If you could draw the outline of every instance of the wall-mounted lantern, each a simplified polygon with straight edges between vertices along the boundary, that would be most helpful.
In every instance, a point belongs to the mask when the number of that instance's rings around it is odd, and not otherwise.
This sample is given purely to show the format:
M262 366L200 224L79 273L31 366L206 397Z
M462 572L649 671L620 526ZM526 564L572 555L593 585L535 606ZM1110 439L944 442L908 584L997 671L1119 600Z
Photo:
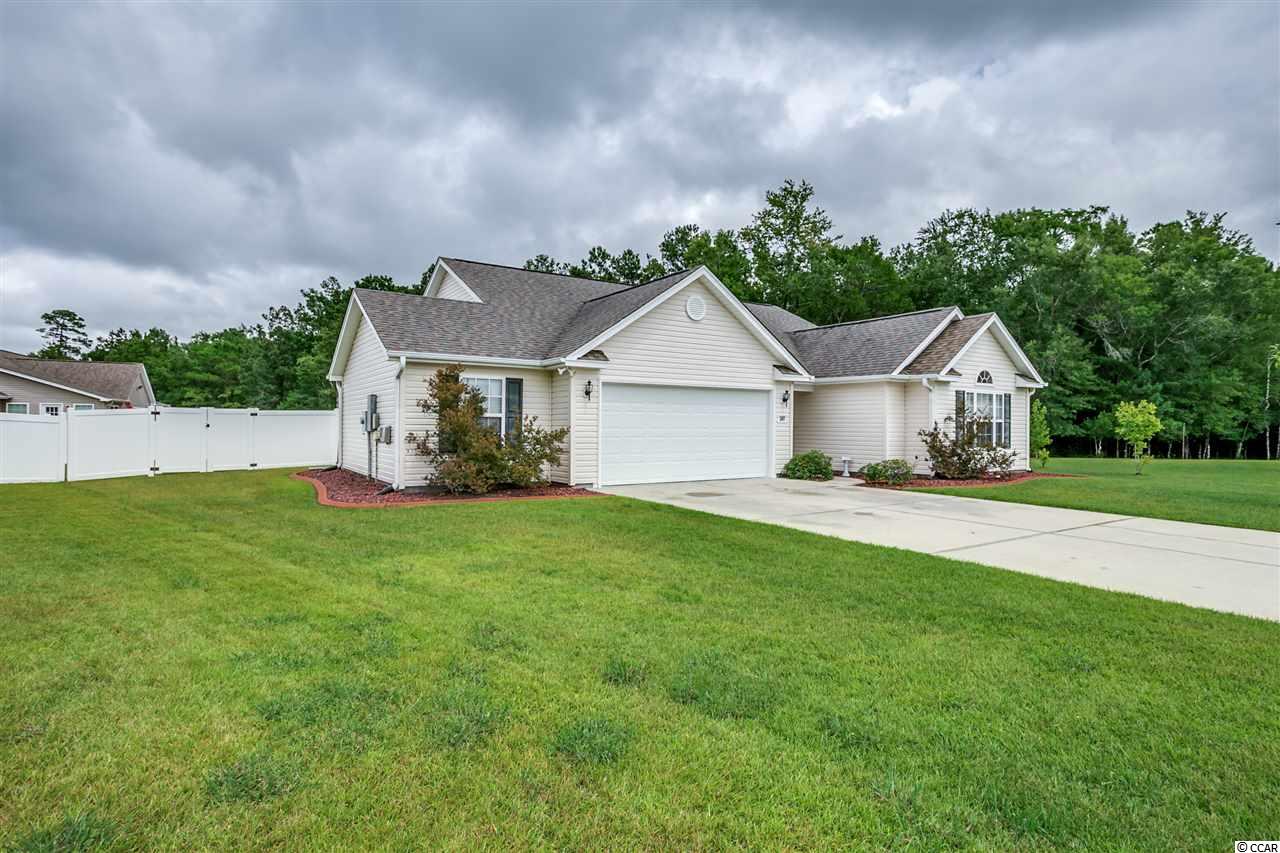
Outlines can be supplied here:
M584 386L584 394L586 399L590 400L593 392L593 384L591 380L587 380Z
M791 393L790 389L785 390L782 396L782 402L784 407L788 406L791 397Z

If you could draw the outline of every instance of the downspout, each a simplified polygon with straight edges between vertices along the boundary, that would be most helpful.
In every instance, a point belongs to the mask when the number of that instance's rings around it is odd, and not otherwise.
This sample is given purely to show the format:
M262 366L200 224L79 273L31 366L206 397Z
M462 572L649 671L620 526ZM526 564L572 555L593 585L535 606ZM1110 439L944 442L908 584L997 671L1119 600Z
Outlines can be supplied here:
M396 448L395 453L395 473L393 487L397 490L403 489L403 448L402 443L403 401L403 377L407 363L407 357L402 355L399 358L399 365L396 374L396 414L392 439L392 446Z
M406 357L402 355L398 361L398 366L395 374L396 392L394 396L395 416L392 437L392 446L397 447L394 458L393 475L393 482L380 490L377 494L382 495L398 491L401 487L402 466L403 456L397 445L399 439L402 415L401 398L401 380L406 364ZM374 434L375 460L375 472L373 476L376 478L376 454L379 449L381 430Z
M343 427L344 405L344 399L343 382L340 380L331 380L336 392L337 402L337 418L338 422L337 439L337 448L336 467L341 468L343 461L343 444L344 432Z
M927 409L928 415L926 428L932 428L934 415L933 402L933 387L927 377L922 377L921 382L922 386L927 392ZM932 471L932 464L929 462L930 471Z

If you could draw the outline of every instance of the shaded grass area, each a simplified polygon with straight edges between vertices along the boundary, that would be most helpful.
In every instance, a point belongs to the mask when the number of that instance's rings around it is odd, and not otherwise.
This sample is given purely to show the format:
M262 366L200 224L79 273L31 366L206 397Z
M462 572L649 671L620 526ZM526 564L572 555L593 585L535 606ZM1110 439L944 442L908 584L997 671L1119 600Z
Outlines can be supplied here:
M1280 810L1280 625L1048 581L1035 577L618 498L450 506L359 512L316 507L309 486L277 472L245 472L0 488L0 539L17 560L0 570L0 847L282 847L602 848L790 847L1046 849L1064 847L1218 848L1236 838L1269 838Z
M961 489L929 488L921 491L987 499L1264 530L1280 531L1280 462L1255 460L1175 460L1157 459L1147 465L1142 476L1135 475L1133 460L1097 458L1052 458L1047 473L1084 475L1079 477L1034 479L1007 485Z

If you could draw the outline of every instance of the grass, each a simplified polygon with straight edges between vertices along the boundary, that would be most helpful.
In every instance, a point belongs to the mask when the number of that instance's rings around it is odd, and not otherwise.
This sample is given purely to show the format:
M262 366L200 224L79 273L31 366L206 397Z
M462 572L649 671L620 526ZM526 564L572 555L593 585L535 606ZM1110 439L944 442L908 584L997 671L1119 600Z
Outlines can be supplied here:
M1132 460L1099 458L1053 458L1045 470L1049 473L1084 475L1077 478L1047 478L994 487L931 489L926 491L1001 501L1041 505L1272 531L1280 531L1280 462L1253 460L1175 460L1157 459L1147 465L1142 475L1136 477Z
M1280 808L1280 625L1064 584L1026 575L617 498L347 511L316 506L309 485L272 471L0 487L0 538L9 557L0 574L0 849L277 848L724 848L1220 848L1232 839L1273 837Z

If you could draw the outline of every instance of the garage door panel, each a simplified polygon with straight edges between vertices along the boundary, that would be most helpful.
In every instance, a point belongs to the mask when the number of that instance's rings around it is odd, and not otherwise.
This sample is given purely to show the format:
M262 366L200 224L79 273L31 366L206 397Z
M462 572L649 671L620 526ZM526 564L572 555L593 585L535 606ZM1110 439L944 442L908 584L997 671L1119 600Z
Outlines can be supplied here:
M602 397L602 483L653 482L766 476L768 471L769 392L761 391L614 384L609 383Z

